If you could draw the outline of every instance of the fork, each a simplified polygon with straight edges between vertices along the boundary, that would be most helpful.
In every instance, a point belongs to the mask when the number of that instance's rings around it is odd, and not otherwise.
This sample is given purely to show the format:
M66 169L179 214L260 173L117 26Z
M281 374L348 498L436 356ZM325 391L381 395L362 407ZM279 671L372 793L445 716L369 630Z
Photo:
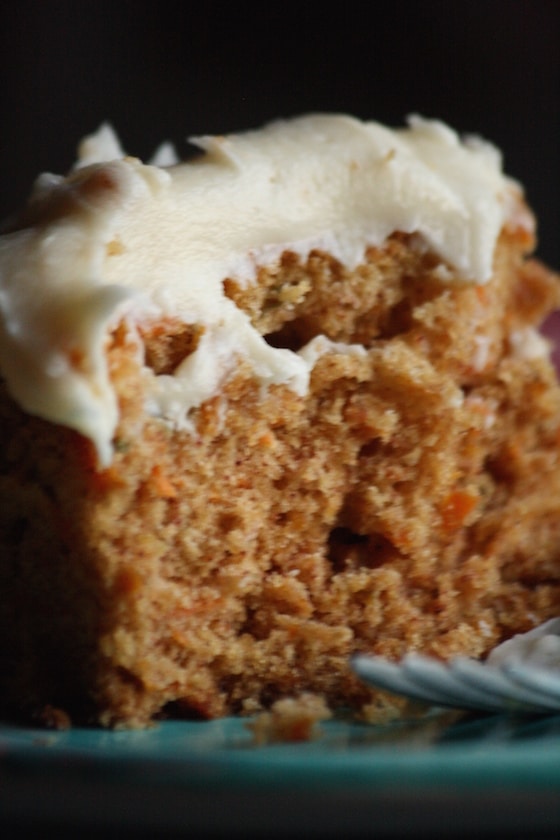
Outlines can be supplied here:
M458 655L446 663L418 653L408 653L398 662L392 662L380 656L357 654L351 659L351 666L356 675L369 685L433 706L488 713L550 714L560 711L560 618L555 618L526 633L517 635L497 646L484 661Z

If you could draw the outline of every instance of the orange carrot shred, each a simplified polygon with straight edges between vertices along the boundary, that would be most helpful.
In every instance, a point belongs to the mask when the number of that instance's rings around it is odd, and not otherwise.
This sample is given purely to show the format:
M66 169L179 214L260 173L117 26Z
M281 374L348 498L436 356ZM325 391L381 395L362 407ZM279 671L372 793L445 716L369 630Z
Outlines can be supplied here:
M478 499L469 492L457 490L451 492L445 499L441 509L442 520L445 531L452 532L461 527L465 519L474 508Z
M160 466L156 465L152 470L151 475L152 483L157 495L165 499L172 499L177 497L177 491L167 476L163 472Z

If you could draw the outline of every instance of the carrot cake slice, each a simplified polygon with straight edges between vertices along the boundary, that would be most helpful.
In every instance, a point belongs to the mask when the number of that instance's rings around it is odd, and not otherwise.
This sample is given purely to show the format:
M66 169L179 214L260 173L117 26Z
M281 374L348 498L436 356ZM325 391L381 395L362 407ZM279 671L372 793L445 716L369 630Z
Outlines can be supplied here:
M540 324L560 303L558 278L535 258L535 222L519 184L504 174L499 150L477 137L460 137L443 123L414 116L398 130L343 115L311 114L231 136L196 138L199 155L176 163L165 147L150 165L125 155L109 125L82 143L78 162L67 176L40 175L25 210L0 241L0 692L4 706L23 712L56 709L71 719L108 726L145 726L157 715L217 716L265 710L284 698L317 696L328 706L383 712L388 700L359 682L349 667L352 653L367 652L398 658L406 651L482 657L497 643L557 614L560 606L560 390Z

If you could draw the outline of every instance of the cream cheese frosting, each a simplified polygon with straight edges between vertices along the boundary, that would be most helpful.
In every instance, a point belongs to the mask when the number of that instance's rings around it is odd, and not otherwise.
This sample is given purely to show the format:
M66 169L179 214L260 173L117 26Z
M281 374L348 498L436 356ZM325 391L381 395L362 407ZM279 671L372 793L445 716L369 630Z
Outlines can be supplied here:
M531 666L548 670L560 671L560 619L554 618L524 633L518 634L495 647L488 657L488 664L499 667L509 664L526 664Z
M260 130L220 137L200 137L193 140L203 153L192 161L175 164L173 149L164 145L150 165L126 156L109 125L81 143L78 162L67 178L43 174L34 187L26 227L0 237L0 370L12 394L26 411L77 430L94 442L102 467L112 460L112 439L119 416L116 399L109 379L104 350L107 331L121 318L137 319L168 314L205 327L199 347L170 375L154 377L146 408L176 427L189 427L189 411L215 393L237 357L247 359L263 386L280 382L303 394L319 353L333 351L327 340L297 353L269 346L222 289L225 277L244 285L254 282L260 266L276 263L287 248L304 258L315 248L325 249L350 269L360 263L368 246L380 246L393 231L416 233L461 277L459 282L485 284L491 276L495 243L502 227L517 211L520 186L503 174L499 151L479 138L463 139L441 122L411 117L406 128L394 129L342 115L317 114L269 124Z

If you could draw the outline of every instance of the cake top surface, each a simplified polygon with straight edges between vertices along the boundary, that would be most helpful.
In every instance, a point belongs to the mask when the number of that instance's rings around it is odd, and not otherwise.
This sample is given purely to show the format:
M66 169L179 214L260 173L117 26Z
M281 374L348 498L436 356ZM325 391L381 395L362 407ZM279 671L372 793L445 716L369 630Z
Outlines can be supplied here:
M188 412L217 390L233 357L247 358L264 385L279 381L304 393L315 353L298 353L270 347L222 290L225 277L246 285L255 281L259 266L275 264L286 249L304 258L314 249L325 250L350 269L359 264L369 246L379 246L393 232L418 233L430 249L454 269L461 282L483 284L490 278L496 241L503 225L518 211L520 187L502 173L501 156L493 146L477 137L462 139L443 123L412 116L405 128L395 130L347 116L317 114L269 124L262 129L228 136L195 138L202 154L190 162L175 163L171 149L164 145L150 165L125 155L110 127L105 126L81 143L78 162L67 177L44 174L37 180L21 228L0 238L0 369L14 398L29 412L80 431L95 443L101 464L109 464L118 412L103 351L107 331L120 317L142 318L170 314L206 327L200 346L172 376L157 377L148 409L175 425L188 425ZM530 214L521 223L531 226Z

